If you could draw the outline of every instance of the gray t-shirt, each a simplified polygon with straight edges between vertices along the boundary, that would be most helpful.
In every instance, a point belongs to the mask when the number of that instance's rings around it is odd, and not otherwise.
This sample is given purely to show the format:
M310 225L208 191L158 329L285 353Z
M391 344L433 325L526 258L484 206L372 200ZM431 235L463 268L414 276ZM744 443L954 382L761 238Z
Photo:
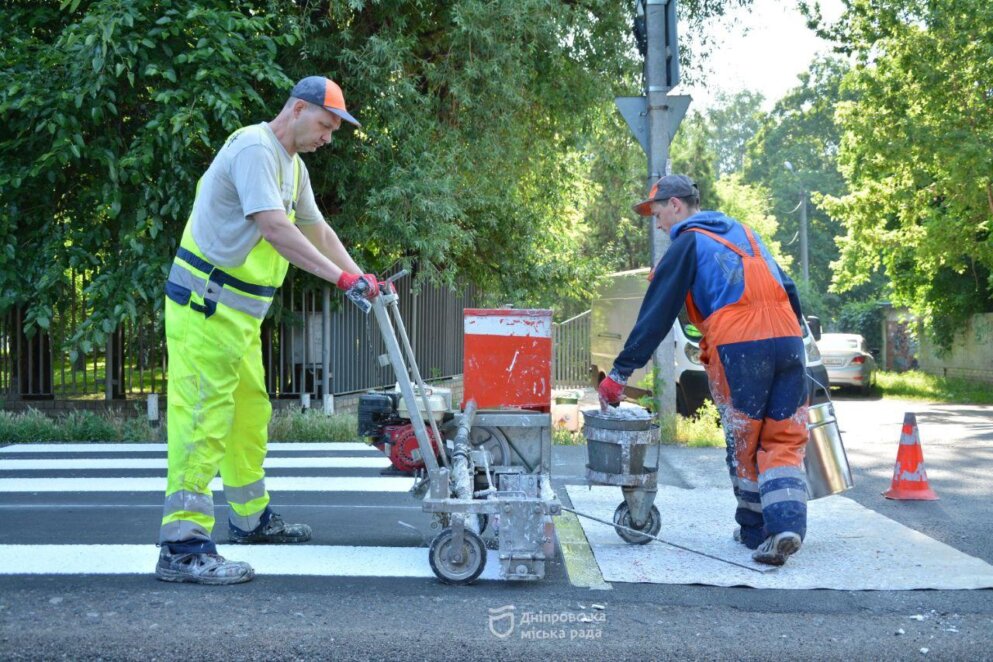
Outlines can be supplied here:
M192 235L197 245L208 260L220 267L240 266L262 237L256 222L248 217L257 212L282 209L290 212L293 191L293 160L264 121L245 129L219 151L202 179L192 214ZM324 221L315 201L307 170L301 160L300 177L300 193L296 210L297 225L306 225Z

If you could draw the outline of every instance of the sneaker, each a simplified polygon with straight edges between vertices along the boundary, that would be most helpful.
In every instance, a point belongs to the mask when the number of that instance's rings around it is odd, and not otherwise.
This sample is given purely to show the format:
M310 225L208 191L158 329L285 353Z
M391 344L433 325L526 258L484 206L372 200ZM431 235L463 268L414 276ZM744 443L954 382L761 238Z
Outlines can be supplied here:
M745 544L742 535L742 531L740 526L735 528L732 534L733 541L743 544Z
M788 557L797 552L800 548L802 541L799 535L793 532L786 531L768 537L752 555L753 560L769 565L782 566L786 561Z
M186 553L172 554L167 545L163 545L155 571L157 579L169 582L183 582L210 585L223 585L241 583L249 581L254 577L254 571L248 563L243 562L229 561L215 553Z
M301 543L310 540L312 531L311 527L305 524L286 524L279 514L271 513L267 521L259 525L255 530L246 533L229 524L229 542L240 544L292 543Z

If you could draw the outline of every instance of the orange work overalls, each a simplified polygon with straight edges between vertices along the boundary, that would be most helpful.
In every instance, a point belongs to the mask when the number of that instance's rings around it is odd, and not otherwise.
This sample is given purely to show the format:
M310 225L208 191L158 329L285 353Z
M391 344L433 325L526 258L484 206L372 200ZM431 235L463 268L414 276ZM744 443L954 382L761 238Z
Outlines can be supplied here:
M805 356L800 327L783 286L773 276L750 229L742 225L751 247L751 256L721 236L699 228L688 228L724 245L742 259L744 287L740 300L716 310L704 320L689 293L685 302L690 319L703 334L701 358L707 372L712 396L721 414L728 451L727 460L738 505L735 518L741 526L742 542L754 550L766 537L786 530L805 536L807 491L803 462L807 433Z

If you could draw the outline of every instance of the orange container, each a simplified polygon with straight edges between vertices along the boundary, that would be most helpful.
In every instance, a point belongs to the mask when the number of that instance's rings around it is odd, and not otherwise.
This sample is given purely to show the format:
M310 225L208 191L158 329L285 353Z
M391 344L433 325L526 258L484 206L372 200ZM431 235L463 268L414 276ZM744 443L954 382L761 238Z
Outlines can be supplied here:
M551 404L552 322L552 311L536 309L464 309L464 403L474 398L479 408L510 407L537 409L548 412Z

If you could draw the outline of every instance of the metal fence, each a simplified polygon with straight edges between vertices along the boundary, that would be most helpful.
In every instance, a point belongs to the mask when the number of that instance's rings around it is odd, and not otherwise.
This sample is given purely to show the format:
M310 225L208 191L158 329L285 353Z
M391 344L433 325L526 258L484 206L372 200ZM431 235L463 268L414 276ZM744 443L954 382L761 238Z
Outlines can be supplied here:
M324 393L342 394L394 384L396 378L390 366L380 366L378 358L386 349L372 314L367 315L329 289L300 291L292 285L283 288L280 299L290 318L279 324L268 322L263 326L263 359L266 370L268 390L273 397L296 397L305 392L319 398ZM422 376L426 379L445 378L460 374L463 366L462 323L463 308L475 306L475 289L471 286L454 290L437 286L425 286L416 292L409 279L402 279L395 284L401 313Z
M149 313L137 324L126 324L111 335L106 346L72 361L64 347L86 315L86 300L70 296L63 311L59 311L48 332L25 333L23 309L12 309L0 317L0 397L12 400L120 398L166 392L167 359L161 315ZM267 318L262 327L263 362L270 396L277 398L297 398L305 392L319 399L324 393L341 394L394 384L395 378L390 367L381 367L376 358L386 350L372 315L365 315L330 288L302 288L290 279L278 294L278 322ZM472 285L455 289L425 284L416 293L409 278L396 282L401 311L422 376L426 379L451 377L462 372L462 309L475 306L476 293Z
M591 385L590 320L592 311L586 311L553 326L554 364L554 383L556 388L570 388L585 387Z

